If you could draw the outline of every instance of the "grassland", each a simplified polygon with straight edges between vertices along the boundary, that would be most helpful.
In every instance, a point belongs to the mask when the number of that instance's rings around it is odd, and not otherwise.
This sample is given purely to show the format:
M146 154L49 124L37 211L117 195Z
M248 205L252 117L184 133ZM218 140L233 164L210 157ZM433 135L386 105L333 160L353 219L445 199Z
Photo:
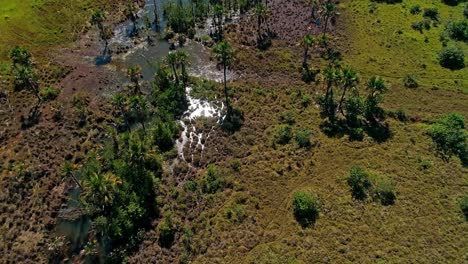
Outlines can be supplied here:
M87 28L89 17L93 8L108 8L119 2L117 0L105 1L97 1L87 0L81 1L67 0L63 1L59 0L25 0L21 1L13 0L2 0L0 7L0 69L5 68L7 63L8 52L14 45L20 45L25 47L32 52L34 56L41 58L48 56L51 48L73 42Z
M421 84L427 87L436 87L448 89L460 89L468 92L468 68L455 71L441 68L437 60L438 52L443 48L440 39L440 34L445 28L445 24L450 21L458 21L463 19L463 5L449 6L440 1L422 0L406 0L399 4L380 4L366 0L364 1L345 1L341 4L344 23L337 25L345 35L347 40L340 44L347 53L343 60L354 67L360 72L367 75L379 75L396 82L400 81L407 74L412 74L418 77ZM428 30L423 30L422 34L411 27L413 23L423 20L422 12L414 15L410 13L410 8L416 4L420 5L421 9L436 7L440 14L440 23L437 27L433 26ZM448 45L460 46L468 55L468 43L450 41Z
M190 224L198 231L193 240L203 253L195 257L194 263L463 263L468 261L468 226L458 206L459 199L468 193L468 172L455 157L446 163L438 156L426 132L431 122L447 112L458 112L468 117L468 69L453 71L442 68L437 62L437 53L442 47L438 37L447 21L462 19L462 8L445 6L438 1L404 1L405 5L372 4L368 1L345 1L342 5L342 16L338 21L335 43L343 54L344 63L356 69L361 77L361 86L372 74L385 77L390 89L383 102L386 110L404 109L416 122L405 122L389 119L392 137L385 142L378 143L369 138L360 141L351 141L346 137L328 137L319 130L321 120L319 111L315 106L302 107L300 97L305 94L313 98L322 91L320 86L302 84L295 64L300 65L301 53L299 49L277 42L267 51L261 53L241 46L238 56L243 68L255 72L255 77L237 82L233 88L238 107L244 110L246 122L239 132L216 142L216 149L224 150L222 160L217 159L218 152L206 154L208 160L215 160L235 182L234 190L209 198L214 208L203 213ZM359 165L381 175L385 175L395 182L397 198L395 205L386 207L372 202L361 203L352 199L345 177L353 165ZM291 203L293 192L304 189L315 194L323 204L320 218L312 228L302 228L293 217ZM283 146L273 144L274 131L284 122L282 118L287 113L292 117L294 130L307 129L313 132L312 140L316 145L310 150L300 149L294 141ZM423 8L436 6L440 11L442 24L421 34L411 28L412 22L421 20L423 15L409 15L409 7L417 2ZM418 76L420 87L416 89L404 88L402 80L407 73ZM457 45L467 51L466 43L452 43L448 45ZM374 13L368 13L371 5L375 5ZM240 170L234 169L233 164L240 164ZM315 58L316 68L321 63Z

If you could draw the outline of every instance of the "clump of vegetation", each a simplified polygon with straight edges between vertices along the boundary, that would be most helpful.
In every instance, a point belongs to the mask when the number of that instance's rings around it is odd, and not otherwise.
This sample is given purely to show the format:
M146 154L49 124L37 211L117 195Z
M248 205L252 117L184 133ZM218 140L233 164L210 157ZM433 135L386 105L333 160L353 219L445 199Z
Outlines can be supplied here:
M295 139L300 148L310 148L311 146L311 142L310 138L311 134L309 130L304 129L296 132Z
M276 130L276 132L274 138L274 142L278 144L283 145L288 144L293 137L293 133L292 128L290 125L280 125Z
M228 183L226 179L221 174L217 166L216 166L212 164L208 165L207 170L205 174L202 179L201 183L202 191L205 193L213 194L224 189L224 188L228 187Z
M468 221L468 196L465 196L461 199L460 204L460 208L466 220Z
M460 114L454 113L450 113L435 122L430 128L428 132L435 144L438 152L444 159L448 160L451 156L455 155L459 157L462 162L463 166L468 166L468 133L465 128L465 124L464 117Z
M301 225L308 226L315 223L319 216L319 202L311 193L302 191L298 191L293 194L293 200L292 202L294 215Z
M440 16L438 9L434 7L435 8L425 8L423 12L423 17L429 18L430 19L434 21L439 21L439 14Z
M468 4L467 2L464 6L464 8L463 13L465 18L468 18Z
M458 4L467 1L465 0L442 0L445 4L453 6L459 5Z
M41 90L40 93L40 97L45 101L49 101L54 100L58 97L59 91L55 87L49 86Z
M348 185L350 186L352 195L354 199L361 200L365 200L369 195L370 190L372 186L368 173L363 169L360 167L356 166L351 168L349 175L347 179Z
M418 4L411 6L410 11L410 13L414 15L417 14L421 13L422 9L421 11L421 6Z
M419 85L415 76L410 74L409 74L405 76L403 80L404 86L408 88L417 88Z
M386 177L379 175L375 175L369 173L361 167L355 166L351 168L351 169L349 174L347 178L348 185L350 186L352 195L355 199L363 201L368 198L372 198L374 200L378 200L381 204L386 206L395 204L396 195L394 189L395 187L392 181L391 181Z
M468 20L464 20L460 21L453 21L449 22L446 26L446 31L449 37L454 40L459 41L468 42Z
M159 242L161 246L166 247L170 247L172 244L174 240L175 233L175 229L171 220L170 217L168 217L159 223L157 227L159 235Z
M392 205L395 203L396 195L394 189L394 183L387 178L382 176L377 176L379 177L376 177L373 184L374 190L374 198L379 200L381 204L385 206Z
M412 26L413 29L418 31L422 33L424 29L427 30L429 30L431 27L431 21L427 19L424 19L424 20L416 22L413 23Z
M454 70L461 69L465 67L465 61L464 63L465 58L463 50L459 48L454 46L450 46L443 49L439 54L439 62L441 66L450 69Z

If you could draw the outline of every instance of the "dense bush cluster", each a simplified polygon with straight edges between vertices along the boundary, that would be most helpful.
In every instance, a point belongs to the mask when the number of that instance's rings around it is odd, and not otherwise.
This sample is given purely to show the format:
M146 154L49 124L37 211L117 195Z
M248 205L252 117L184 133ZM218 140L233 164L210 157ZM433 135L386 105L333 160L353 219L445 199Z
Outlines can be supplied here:
M368 173L367 171L360 167L355 166L351 168L350 172L347 178L347 182L351 189L351 193L353 197L358 200L365 201L368 197L378 201L385 206L394 204L396 199L396 195L394 190L395 186L388 178L380 175L376 175Z
M306 226L310 225L315 223L315 222L319 216L319 203L317 199L310 193L302 191L298 191L293 194L293 198L292 202L294 215L301 225Z
M442 50L439 54L439 61L440 65L444 67L449 69L456 70L461 69L465 67L465 56L463 50L459 48L454 46L450 46L443 49Z
M464 20L460 21L455 21L449 22L446 26L446 31L449 37L454 40L459 41L468 42L468 20Z
M468 131L466 130L464 118L461 114L452 113L443 117L435 122L430 128L428 132L435 144L438 151L443 157L447 159L454 155L458 156L464 166L468 166Z

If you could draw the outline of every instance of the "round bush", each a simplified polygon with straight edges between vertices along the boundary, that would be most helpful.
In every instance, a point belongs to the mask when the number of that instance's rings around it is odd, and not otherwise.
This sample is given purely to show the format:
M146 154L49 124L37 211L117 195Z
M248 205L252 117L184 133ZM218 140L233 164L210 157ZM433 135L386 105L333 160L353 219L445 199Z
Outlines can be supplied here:
M299 191L294 193L293 198L293 207L294 215L299 222L303 225L307 225L315 223L315 222L319 215L319 208L318 201L308 192Z
M465 217L465 218L468 222L468 196L464 196L460 202L460 208Z
M351 189L351 191L353 198L360 200L365 200L368 196L369 189L370 189L372 185L368 174L365 170L360 167L352 167L349 174L347 181Z
M462 50L460 48L451 46L453 47L447 47L442 50L439 55L439 62L442 67L448 68L453 70L465 68L464 58L464 54Z

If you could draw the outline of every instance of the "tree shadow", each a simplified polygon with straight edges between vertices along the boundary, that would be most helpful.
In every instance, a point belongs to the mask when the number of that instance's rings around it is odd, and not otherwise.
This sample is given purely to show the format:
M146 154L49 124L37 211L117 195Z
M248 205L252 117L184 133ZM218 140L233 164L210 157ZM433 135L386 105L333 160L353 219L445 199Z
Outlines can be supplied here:
M103 51L100 55L95 58L95 65L98 66L102 66L107 64L111 62L112 60L112 55L110 50L107 45L106 45Z

